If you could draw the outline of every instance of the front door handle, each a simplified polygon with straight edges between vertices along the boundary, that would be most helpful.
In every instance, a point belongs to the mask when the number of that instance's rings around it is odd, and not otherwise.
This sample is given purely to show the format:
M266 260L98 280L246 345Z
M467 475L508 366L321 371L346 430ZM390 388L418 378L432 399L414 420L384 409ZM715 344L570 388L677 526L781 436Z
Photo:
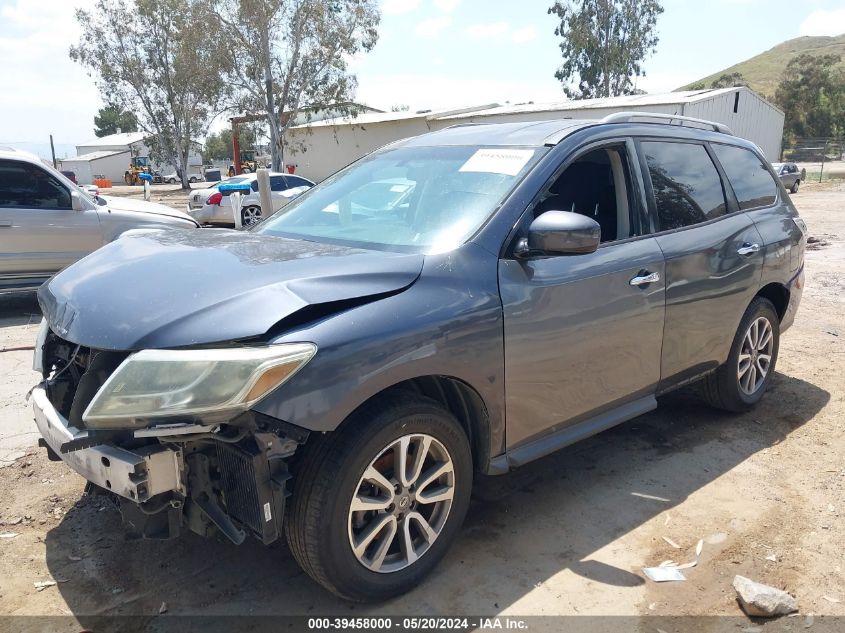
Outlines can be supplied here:
M641 273L631 279L628 283L632 286L640 286L645 285L659 281L660 277L659 273L645 271L641 271Z
M0 221L0 228L12 228L12 222L10 221Z
M751 243L745 242L741 247L736 250L737 254L744 256L748 256L759 251L760 249L760 245L756 243Z

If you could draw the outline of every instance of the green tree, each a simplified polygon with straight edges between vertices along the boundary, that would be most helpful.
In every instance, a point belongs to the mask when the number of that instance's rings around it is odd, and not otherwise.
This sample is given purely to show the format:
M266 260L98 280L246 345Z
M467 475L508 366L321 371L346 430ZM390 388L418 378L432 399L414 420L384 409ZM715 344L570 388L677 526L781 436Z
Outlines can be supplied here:
M658 17L664 11L659 0L556 0L547 13L556 15L561 20L554 33L562 39L559 45L564 61L554 76L563 83L564 92L571 98L577 99L616 96L630 94L634 87L633 78L646 75L641 63L655 50L658 40L655 28Z
M108 105L99 109L98 114L94 118L95 129L94 132L96 137L102 137L118 133L137 132L138 128L138 123L137 118L133 112L123 110L119 107L114 105Z
M731 73L724 73L710 84L711 89L727 88L739 86L749 86L742 73L737 72Z
M217 133L211 134L206 138L203 154L203 161L209 163L213 160L234 160L233 154L232 133L231 128L226 128ZM239 129L239 139L240 147L245 150L254 148L256 141L255 134L252 128L248 126L242 125Z
M840 55L830 54L819 56L803 54L794 58L787 64L781 81L776 91L775 102L784 110L785 118L784 136L791 140L800 137L817 137L840 136L845 132L845 74L833 67L841 61Z
M187 182L188 159L194 138L202 136L218 111L228 85L219 79L230 59L220 48L221 37L209 37L206 25L214 22L207 0L181 0L175 3L156 0L97 0L92 10L77 10L76 17L82 32L79 44L70 48L70 57L87 68L102 91L107 92L113 105L137 113L139 127L150 135L151 151L154 157L175 166L185 188L189 186Z
M371 51L377 41L380 13L378 0L213 0L217 17L219 40L230 44L229 56L238 64L227 76L227 81L238 88L237 108L244 112L262 113L266 116L273 170L282 170L285 132L290 125L309 120L322 110L330 110L335 114L354 114L354 104L350 104L356 85L356 77L348 70L348 60L358 53Z

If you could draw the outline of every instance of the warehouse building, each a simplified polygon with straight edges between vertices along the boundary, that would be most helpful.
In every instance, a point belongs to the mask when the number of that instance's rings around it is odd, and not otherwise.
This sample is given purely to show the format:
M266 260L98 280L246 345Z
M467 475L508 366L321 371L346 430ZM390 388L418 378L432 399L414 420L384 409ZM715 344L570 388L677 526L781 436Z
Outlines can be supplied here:
M314 180L319 181L362 156L390 142L459 124L531 121L555 119L600 119L615 112L634 111L673 114L710 120L729 126L736 135L755 142L771 161L779 160L784 119L782 111L749 88L727 88L625 96L612 98L513 105L494 104L454 110L390 113L366 113L353 118L333 118L288 129L285 163L295 166L296 172Z
M124 173L128 169L132 157L150 157L150 148L148 142L149 135L142 132L119 133L93 139L76 146L77 156L61 160L61 169L74 171L80 184L91 184L95 178L104 178L117 184L123 182ZM201 145L196 143L189 156L188 174L203 174L202 166ZM175 166L153 162L152 169L165 174L177 172Z

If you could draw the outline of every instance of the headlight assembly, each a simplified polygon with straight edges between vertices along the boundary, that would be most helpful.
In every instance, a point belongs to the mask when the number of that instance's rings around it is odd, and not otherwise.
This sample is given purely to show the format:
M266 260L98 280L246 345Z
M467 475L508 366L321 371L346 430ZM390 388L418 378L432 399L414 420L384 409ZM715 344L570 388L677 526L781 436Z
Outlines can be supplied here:
M188 350L143 350L130 355L103 384L84 412L83 419L87 428L96 429L130 428L144 425L143 420L174 416L201 417L207 421L223 420L248 408L273 389L286 381L316 354L316 346L308 342L255 348L231 348Z

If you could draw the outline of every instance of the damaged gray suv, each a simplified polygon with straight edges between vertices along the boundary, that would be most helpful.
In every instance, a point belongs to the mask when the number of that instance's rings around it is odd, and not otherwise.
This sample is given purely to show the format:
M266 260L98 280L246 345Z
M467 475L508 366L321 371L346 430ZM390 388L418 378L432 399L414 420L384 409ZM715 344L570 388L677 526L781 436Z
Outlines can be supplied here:
M225 230L150 231L124 236L56 275L38 291L45 319L36 345L35 366L44 379L33 391L35 419L51 458L60 460L118 501L128 531L147 538L176 537L183 529L240 543L250 535L268 543L285 536L297 561L314 580L348 600L381 600L413 588L444 557L466 514L474 473L499 474L653 409L658 395L696 381L706 402L730 411L745 411L761 400L776 367L780 334L793 323L803 286L805 226L759 149L717 123L623 112L599 121L549 121L457 126L389 145L346 168L245 233Z

